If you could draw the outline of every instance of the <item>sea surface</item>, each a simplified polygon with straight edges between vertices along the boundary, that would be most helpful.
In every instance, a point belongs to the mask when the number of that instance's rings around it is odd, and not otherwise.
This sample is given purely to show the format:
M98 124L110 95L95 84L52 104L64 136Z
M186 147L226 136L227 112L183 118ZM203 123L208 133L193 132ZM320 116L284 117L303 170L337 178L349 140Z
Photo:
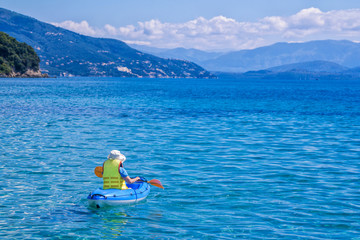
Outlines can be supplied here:
M360 81L319 81L223 79L211 80L199 79L65 78L51 79L0 79L0 239L345 239L360 240ZM102 180L94 175L94 167L101 166L112 149L118 149L127 156L125 167L131 177L143 176L149 179L160 179L165 190L152 186L148 199L140 203L113 208L95 209L89 207L86 199L89 193L102 185Z

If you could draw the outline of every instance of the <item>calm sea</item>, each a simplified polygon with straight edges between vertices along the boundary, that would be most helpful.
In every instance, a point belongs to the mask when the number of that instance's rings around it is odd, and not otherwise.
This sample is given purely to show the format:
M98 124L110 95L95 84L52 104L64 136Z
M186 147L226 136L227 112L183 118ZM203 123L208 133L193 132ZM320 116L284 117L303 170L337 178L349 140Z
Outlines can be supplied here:
M360 81L340 81L214 80L179 79L61 78L57 79L0 79L0 239L263 239L360 239ZM160 179L166 190L153 187L147 200L137 204L107 209L90 209L86 199L89 192L102 185L102 180L94 175L93 169L102 164L109 152L116 148L126 155L125 167L132 178L139 175L151 179Z

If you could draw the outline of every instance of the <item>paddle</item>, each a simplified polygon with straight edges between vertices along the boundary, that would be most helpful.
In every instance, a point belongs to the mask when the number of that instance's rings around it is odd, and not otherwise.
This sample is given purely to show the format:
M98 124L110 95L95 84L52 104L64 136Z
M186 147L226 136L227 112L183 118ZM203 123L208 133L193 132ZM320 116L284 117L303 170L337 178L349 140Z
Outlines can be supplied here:
M146 182L154 186L164 189L164 188L160 181L156 179L153 179L149 181L140 179L139 181ZM99 166L97 166L94 170L95 175L100 178L104 177L103 176L103 167Z
M154 186L164 189L164 188L159 180L155 179L151 179L153 180L147 181L139 180L145 182L146 182Z
M102 172L103 174L103 167L99 166L97 166L94 170L94 172L97 177L102 178L103 176Z

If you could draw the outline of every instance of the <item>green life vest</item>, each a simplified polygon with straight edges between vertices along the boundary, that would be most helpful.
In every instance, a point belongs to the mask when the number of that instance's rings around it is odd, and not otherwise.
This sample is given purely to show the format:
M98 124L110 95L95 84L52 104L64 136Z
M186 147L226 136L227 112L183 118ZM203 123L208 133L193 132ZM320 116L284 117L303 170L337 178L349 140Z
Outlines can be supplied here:
M121 176L119 172L121 160L117 160L109 159L104 162L103 167L103 189L119 189L124 190L129 188L126 185L125 181Z

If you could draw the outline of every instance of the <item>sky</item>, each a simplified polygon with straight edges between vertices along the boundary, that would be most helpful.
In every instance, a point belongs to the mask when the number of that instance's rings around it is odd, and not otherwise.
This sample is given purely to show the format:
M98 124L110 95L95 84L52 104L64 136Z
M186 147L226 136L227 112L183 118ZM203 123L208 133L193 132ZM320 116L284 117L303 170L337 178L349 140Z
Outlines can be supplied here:
M112 38L118 39L130 44L138 44L161 48L174 48L178 47L193 48L208 51L226 51L248 49L269 45L278 42L299 42L328 39L343 40L343 39L360 42L360 0L216 0L84 0L0 0L0 7L8 9L88 36Z

